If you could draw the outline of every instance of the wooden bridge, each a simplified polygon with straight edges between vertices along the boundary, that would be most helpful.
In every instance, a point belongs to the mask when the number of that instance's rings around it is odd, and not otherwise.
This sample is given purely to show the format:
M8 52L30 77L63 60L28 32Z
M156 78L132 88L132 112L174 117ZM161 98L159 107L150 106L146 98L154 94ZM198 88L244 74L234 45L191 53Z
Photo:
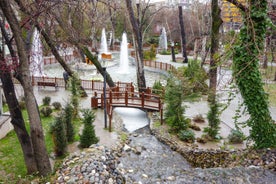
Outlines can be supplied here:
M162 125L163 115L163 104L162 100L159 95L154 94L149 90L145 90L147 91L141 93L137 92L134 92L133 88L127 88L123 89L115 88L116 89L111 89L107 91L106 96L106 110L107 114L109 117L109 131L111 131L111 125L113 110L116 107L123 107L138 108L143 110L160 112L161 123ZM91 107L94 108L104 108L104 94L102 94L98 97L96 93L95 93L94 97L91 98Z

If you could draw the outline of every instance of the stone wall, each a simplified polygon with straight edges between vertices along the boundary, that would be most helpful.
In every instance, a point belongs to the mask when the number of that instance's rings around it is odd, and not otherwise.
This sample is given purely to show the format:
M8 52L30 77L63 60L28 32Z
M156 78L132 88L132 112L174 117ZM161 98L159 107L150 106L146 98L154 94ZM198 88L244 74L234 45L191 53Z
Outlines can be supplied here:
M186 143L180 140L175 136L168 133L164 127L165 125L158 126L154 126L152 121L150 125L151 132L159 141L169 146L172 150L176 151L182 155L191 165L195 167L206 168L210 168L221 167L226 168L239 166L252 167L263 167L272 171L276 172L276 149L255 150L251 148L245 149L225 149L227 150L221 149L201 149L196 146L196 144Z

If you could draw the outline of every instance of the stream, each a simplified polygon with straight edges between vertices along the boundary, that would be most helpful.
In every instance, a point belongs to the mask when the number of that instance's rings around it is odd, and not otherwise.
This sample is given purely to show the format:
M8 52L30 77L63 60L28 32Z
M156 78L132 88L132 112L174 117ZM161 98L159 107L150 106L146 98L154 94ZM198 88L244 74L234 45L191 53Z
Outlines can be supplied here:
M144 111L138 109L128 108L115 108L114 110L121 118L125 128L129 133L130 142L125 145L123 149L122 155L119 160L118 170L124 175L127 184L205 184L213 183L220 184L235 184L239 183L246 184L258 183L275 184L276 178L276 174L256 166L248 167L220 168L210 168L208 169L194 168L178 153L172 150L166 145L160 142L150 133L149 125L149 119Z
M164 181L172 181L170 182L177 181L181 183L185 182L178 177L184 174L182 173L191 168L190 164L179 154L177 152L173 151L166 145L160 142L151 134L148 126L149 120L145 112L138 109L128 108L116 108L114 111L121 117L124 124L125 128L130 134L129 140L131 140L129 144L125 146L124 150L123 155L120 159L119 170L120 168L126 177L127 183L131 183L135 181L138 181L142 183L157 183L159 182L164 183Z

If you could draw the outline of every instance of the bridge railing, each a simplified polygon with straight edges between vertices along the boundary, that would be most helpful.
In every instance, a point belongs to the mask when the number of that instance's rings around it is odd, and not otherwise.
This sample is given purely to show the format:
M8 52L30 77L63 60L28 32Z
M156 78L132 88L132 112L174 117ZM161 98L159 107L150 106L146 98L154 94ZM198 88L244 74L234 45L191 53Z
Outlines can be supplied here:
M155 110L159 111L162 107L162 102L159 96L157 95L144 93L123 91L113 92L115 91L109 91L106 95L106 97L107 103L111 104L113 106L133 107L148 109L153 110ZM104 96L102 93L99 104L103 108L104 106Z

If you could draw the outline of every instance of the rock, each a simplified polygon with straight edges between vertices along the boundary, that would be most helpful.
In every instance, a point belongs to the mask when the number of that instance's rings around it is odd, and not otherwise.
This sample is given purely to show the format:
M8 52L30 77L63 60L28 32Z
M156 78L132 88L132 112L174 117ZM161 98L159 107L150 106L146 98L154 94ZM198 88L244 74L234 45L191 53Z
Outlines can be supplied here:
M65 176L64 179L64 181L69 181L70 179L70 177L69 176Z
M175 181L176 177L175 179L175 176L171 176L167 177L167 180L170 181Z
M142 147L138 146L136 147L135 147L133 151L135 154L140 155L142 152Z
M131 151L131 147L126 144L125 144L123 148L123 152L124 151L126 152Z
M128 170L128 173L133 173L134 171L135 170L132 169Z
M148 175L144 174L142 174L143 179L144 178L148 178Z
M270 162L267 166L268 169L273 169L276 165L275 160L274 162Z

